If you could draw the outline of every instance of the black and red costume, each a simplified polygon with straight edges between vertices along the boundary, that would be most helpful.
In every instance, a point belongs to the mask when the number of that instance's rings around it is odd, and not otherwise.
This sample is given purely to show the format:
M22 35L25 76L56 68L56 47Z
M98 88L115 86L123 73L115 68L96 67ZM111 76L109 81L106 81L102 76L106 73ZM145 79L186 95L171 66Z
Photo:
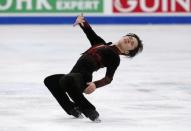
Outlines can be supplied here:
M110 45L112 44L111 42L107 43L93 31L87 21L83 22L83 27L81 24L80 26L86 35L89 40L91 44L91 46L88 50L84 52L72 69L69 74L58 74L47 77L44 81L45 84L62 107L68 114L70 114L70 110L74 108L76 106L80 107L80 110L86 115L84 112L87 109L91 110L95 110L95 107L84 97L83 92L86 87L87 87L87 83L92 81L92 73L97 70L101 68L106 67L106 75L101 80L95 81L94 82L97 88L104 86L108 84L112 81L114 74L120 62L120 50L114 45ZM73 102L68 98L70 97L73 101Z

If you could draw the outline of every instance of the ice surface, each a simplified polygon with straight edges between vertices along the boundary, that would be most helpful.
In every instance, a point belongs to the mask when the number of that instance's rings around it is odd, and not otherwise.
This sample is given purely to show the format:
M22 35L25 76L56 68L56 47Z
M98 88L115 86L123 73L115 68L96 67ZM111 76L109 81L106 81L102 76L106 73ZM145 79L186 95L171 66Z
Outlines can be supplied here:
M37 131L41 130L52 131L77 131L87 131L91 130L102 131L144 131L191 131L191 36L191 25L172 25L154 26L150 25L110 26L93 25L94 30L107 41L115 42L122 36L129 32L137 33L142 39L144 43L144 52L132 59L121 57L121 63L115 75L112 83L105 87L96 90L95 93L85 96L96 106L101 117L102 123L93 123L88 119L75 119L64 112L43 84L43 80L46 76L59 73L68 73L82 52L90 47L88 41L78 26L74 28L70 25L56 26L40 26L0 26L0 120L0 131ZM105 68L94 73L94 80L101 78L105 75Z

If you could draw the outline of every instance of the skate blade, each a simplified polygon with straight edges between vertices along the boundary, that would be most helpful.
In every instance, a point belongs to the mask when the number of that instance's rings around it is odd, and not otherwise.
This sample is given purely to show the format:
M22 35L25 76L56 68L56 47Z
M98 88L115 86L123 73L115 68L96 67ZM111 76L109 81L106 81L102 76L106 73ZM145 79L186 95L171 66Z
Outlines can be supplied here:
M83 119L84 118L83 115L79 115L78 119Z
M92 122L99 123L101 123L101 119L97 118Z

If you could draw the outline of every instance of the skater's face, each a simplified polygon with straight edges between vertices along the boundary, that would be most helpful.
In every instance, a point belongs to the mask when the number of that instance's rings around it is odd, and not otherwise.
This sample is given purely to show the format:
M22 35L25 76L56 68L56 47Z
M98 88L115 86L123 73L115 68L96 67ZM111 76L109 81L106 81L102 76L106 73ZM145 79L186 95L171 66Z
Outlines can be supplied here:
M124 53L130 51L130 50L134 50L138 45L138 42L136 38L132 36L123 36L119 41L119 46L123 49Z

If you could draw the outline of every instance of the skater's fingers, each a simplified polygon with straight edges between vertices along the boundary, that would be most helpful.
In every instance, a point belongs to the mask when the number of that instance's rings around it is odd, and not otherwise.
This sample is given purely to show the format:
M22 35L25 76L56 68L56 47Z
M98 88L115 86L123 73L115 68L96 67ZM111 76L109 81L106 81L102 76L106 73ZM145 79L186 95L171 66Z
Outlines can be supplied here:
M83 23L85 22L83 14L79 14L81 15L78 15L74 24L72 25L75 26L79 24L81 24L83 26L85 25Z
M91 83L92 82L87 82L87 85L90 85Z
M84 91L84 93L89 94L90 94L95 91L96 87L94 83L92 82L86 84L90 84L88 86Z
M94 91L87 91L83 92L86 94L90 94Z
M86 94L90 94L90 93L86 91L87 92L83 92Z
M73 24L73 28L74 27L79 24L76 22Z
M90 94L90 91L89 87L87 87L84 92L87 94Z
M84 26L83 22L84 24L85 20L76 20L74 24L73 25L74 27L79 24L82 24L80 25Z
M84 92L86 94L90 94L90 91L86 89Z
M82 23L86 22L84 20L81 22L76 21L73 25L74 27L79 24L81 24L83 26L85 25Z

